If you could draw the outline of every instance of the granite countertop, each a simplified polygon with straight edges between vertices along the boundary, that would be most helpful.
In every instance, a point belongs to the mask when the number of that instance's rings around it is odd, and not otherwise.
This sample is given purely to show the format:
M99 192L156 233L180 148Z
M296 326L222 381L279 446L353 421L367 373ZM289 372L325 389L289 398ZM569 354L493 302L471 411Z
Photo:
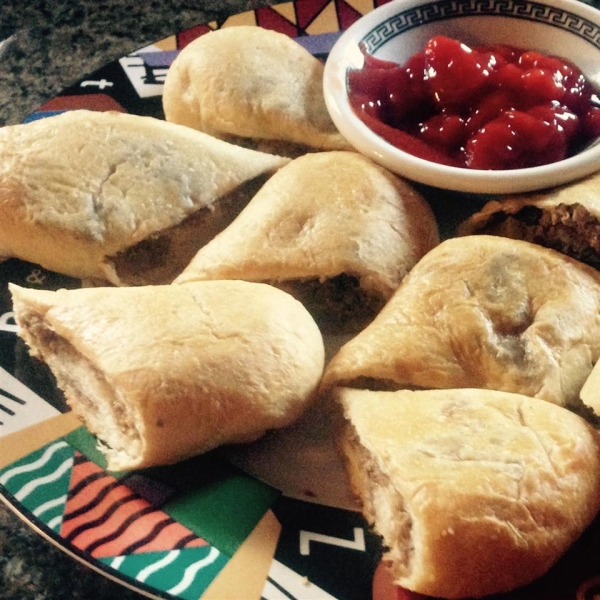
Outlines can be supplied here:
M0 125L17 123L46 101L88 73L133 51L190 27L278 1L268 0L147 0L141 3L130 0L18 0L3 0L0 16Z
M89 73L100 67L144 46L190 27L274 2L253 0L147 0L140 2L127 0L2 0L0 14L0 125L16 124L48 100ZM84 566L52 545L27 526L0 502L0 600L115 600L132 600L144 597L127 589Z

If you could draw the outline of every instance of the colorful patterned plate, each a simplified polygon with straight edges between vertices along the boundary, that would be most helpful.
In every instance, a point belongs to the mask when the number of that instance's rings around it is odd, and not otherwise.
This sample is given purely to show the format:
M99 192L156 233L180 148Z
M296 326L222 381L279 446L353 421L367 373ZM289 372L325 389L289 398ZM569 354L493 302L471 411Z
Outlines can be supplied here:
M289 432L274 434L247 448L213 452L172 466L125 473L109 473L92 437L71 414L46 367L30 358L16 331L7 283L50 289L79 286L79 282L16 260L0 262L0 496L5 503L46 539L95 570L151 598L221 600L367 600L418 600L416 595L392 587L380 565L381 545L354 505L327 430L312 412ZM166 71L179 50L195 38L217 28L243 24L257 25L288 34L322 60L340 33L377 4L372 0L299 0L233 16L222 23L208 23L172 36L101 68L41 107L28 121L73 109L114 110L162 118L161 91ZM595 524L545 579L506 598L592 600L600 597L600 525ZM442 235L450 235L458 222L480 205L482 200L435 190L422 189L439 217ZM327 340L334 347L340 340Z

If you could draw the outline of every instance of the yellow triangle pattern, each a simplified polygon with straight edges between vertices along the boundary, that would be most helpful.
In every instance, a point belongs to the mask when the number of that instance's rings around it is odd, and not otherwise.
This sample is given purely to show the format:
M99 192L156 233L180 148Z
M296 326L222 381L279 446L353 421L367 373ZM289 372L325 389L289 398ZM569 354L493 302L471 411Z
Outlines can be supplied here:
M162 51L169 51L177 49L177 45L176 36L173 35L154 43L153 45Z
M335 3L332 1L327 4L321 12L309 26L305 31L310 35L319 35L319 34L335 32L339 31L339 27Z
M289 21L295 25L297 25L295 6L295 2L289 2L281 4L272 6L271 8Z
M258 25L257 24L256 16L253 10L236 15L234 15L226 19L222 27L237 26L243 26L245 25L254 26Z
M346 0L347 4L353 8L359 13L363 15L369 12L374 9L374 0Z

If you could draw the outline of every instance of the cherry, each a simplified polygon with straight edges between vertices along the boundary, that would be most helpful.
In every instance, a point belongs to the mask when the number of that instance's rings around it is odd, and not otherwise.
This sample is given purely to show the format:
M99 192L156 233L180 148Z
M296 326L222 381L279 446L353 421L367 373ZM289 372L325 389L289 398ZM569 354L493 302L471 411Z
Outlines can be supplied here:
M467 137L467 130L465 121L460 116L454 115L439 114L432 117L421 125L419 137L429 144L434 147L440 147L449 151L458 151Z
M436 36L427 43L424 49L426 80L434 100L441 108L452 108L460 106L467 102L474 96L487 84L491 70L490 59L456 40L443 36Z

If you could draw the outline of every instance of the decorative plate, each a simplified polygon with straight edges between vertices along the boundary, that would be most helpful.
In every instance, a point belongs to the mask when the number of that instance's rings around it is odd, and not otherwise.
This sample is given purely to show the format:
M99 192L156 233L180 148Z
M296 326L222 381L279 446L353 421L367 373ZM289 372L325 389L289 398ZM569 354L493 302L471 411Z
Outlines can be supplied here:
M326 427L314 427L314 413L288 432L274 434L247 448L213 452L172 466L125 473L108 472L95 440L70 412L47 367L29 357L27 349L17 336L7 283L50 289L79 286L80 282L20 261L8 260L0 264L0 499L50 542L97 571L150 598L197 600L366 600L418 600L419 596L391 586L381 565L381 541L371 531L353 501ZM254 24L289 35L322 60L341 32L378 4L377 0L298 0L233 16L221 23L209 22L165 39L100 68L44 105L26 120L31 121L72 109L113 110L162 118L161 91L166 71L178 52L195 38L219 27ZM556 567L535 584L505 597L517 599L594 600L600 596L600 525L595 523ZM482 198L468 197L422 188L438 216L442 236L451 234L455 225L482 203Z

